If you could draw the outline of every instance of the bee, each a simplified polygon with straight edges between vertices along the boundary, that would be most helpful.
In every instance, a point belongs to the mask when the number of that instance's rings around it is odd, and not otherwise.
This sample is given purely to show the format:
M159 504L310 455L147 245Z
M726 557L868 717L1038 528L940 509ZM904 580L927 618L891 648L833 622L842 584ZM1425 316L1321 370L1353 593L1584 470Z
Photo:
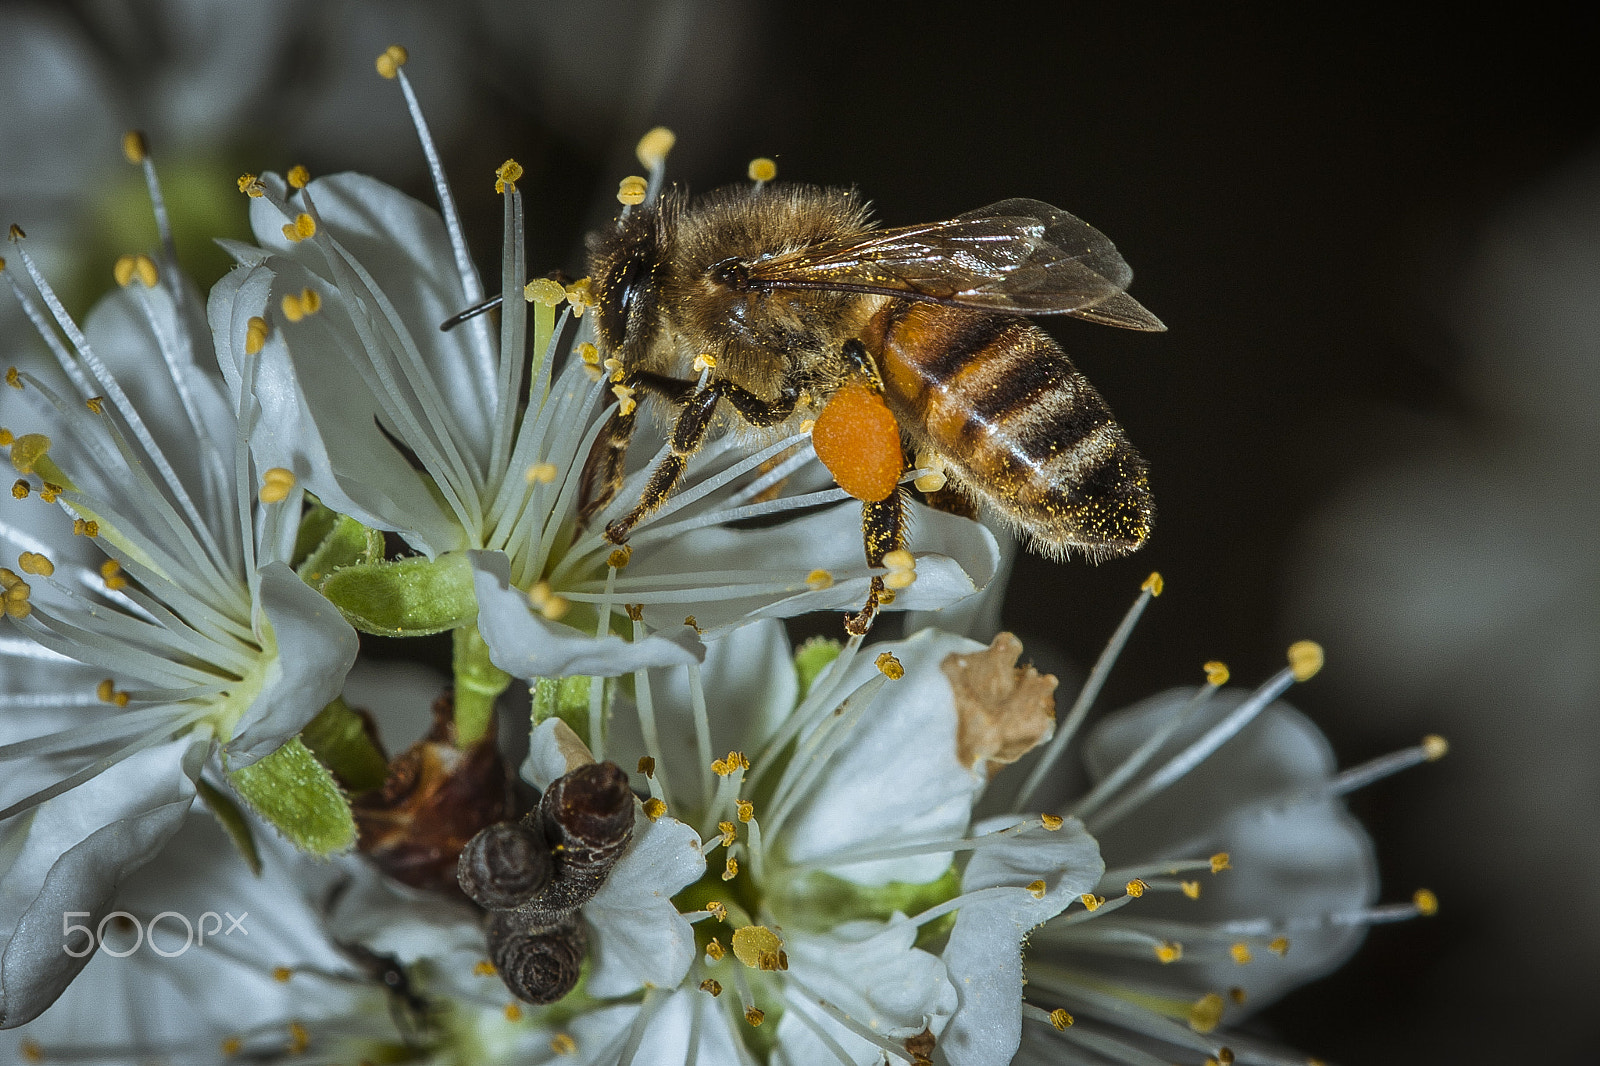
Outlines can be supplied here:
M1154 514L1146 467L1097 392L1050 336L1023 316L1062 314L1133 330L1164 330L1163 324L1126 293L1132 272L1107 238L1079 218L1041 201L1011 198L940 222L881 230L854 190L759 182L718 190L693 201L674 190L625 214L614 229L590 239L590 268L599 346L623 397L587 460L581 513L586 521L614 497L623 480L626 451L638 418L631 396L654 397L675 409L668 454L652 473L635 507L606 526L606 539L623 544L634 525L666 500L723 407L749 427L798 429L809 418L818 456L846 493L862 501L864 549L869 567L880 568L906 543L907 517L902 488L908 454L947 477L941 496L982 504L1040 553L1059 560L1075 553L1096 561L1136 550L1150 534ZM867 603L845 621L849 633L865 633L886 593L882 575L873 577Z

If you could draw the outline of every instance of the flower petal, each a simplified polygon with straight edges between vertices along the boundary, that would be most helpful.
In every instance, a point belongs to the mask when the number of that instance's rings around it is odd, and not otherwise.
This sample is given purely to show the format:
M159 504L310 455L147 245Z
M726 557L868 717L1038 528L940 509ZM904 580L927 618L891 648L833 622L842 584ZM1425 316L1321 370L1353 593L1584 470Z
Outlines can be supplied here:
M636 806L634 837L598 892L582 911L591 930L589 975L585 988L589 995L604 997L627 995L645 986L674 988L684 979L695 956L694 928L680 914L670 898L705 873L706 864L697 832L669 816L650 821Z

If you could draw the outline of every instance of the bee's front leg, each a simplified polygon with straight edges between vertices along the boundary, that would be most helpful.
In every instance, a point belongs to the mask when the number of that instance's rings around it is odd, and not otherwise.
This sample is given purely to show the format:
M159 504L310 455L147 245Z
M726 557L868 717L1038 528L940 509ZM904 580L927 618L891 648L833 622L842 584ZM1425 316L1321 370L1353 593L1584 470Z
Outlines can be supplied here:
M862 501L862 528L866 561L871 568L884 567L885 556L904 549L906 541L906 517L902 491L896 490L880 501ZM883 575L872 576L866 603L861 611L846 616L845 627L850 635L863 636L870 630L878 610L888 594Z
M721 391L713 384L690 393L673 427L670 444L670 452L650 477L636 506L625 515L608 523L604 537L613 543L623 544L636 524L663 504L676 486L686 468L688 460L699 448L711 423Z
M613 413L587 456L581 475L578 515L580 525L586 525L590 518L614 498L624 479L627 450L637 423L637 407L630 407L625 413L622 405ZM674 404L680 404L695 389L695 383L639 370L628 376L622 383L627 387L659 396Z

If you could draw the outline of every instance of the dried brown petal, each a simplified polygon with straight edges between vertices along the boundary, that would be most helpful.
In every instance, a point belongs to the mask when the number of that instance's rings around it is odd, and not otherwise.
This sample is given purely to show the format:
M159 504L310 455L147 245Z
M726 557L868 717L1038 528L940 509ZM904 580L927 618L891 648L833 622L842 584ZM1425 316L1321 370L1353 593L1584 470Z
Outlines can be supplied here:
M513 911L491 912L487 944L490 959L508 990L525 1002L541 1005L557 1002L574 988L579 978L587 937L576 914L553 926L528 926L520 922Z
M958 717L957 754L963 765L972 768L980 759L991 776L1051 736L1054 730L1056 677L1038 674L1031 665L1018 669L1015 665L1023 649L1019 640L1011 633L1000 633L985 651L964 655L952 653L940 664L953 689Z
M501 822L481 830L462 851L457 870L459 885L468 897L486 909L510 909L531 901L551 879L554 862L543 833L519 823Z
M539 813L555 863L554 877L535 899L519 909L526 921L539 925L553 924L592 898L631 840L636 803L625 772L612 762L583 765L553 782L541 798Z

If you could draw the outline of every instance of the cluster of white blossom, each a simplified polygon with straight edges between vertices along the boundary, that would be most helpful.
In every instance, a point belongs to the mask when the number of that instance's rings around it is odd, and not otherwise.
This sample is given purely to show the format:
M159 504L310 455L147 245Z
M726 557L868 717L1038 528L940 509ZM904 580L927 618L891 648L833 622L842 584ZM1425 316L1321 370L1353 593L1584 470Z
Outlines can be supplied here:
M752 445L729 433L695 455L683 487L618 549L598 532L641 489L645 465L591 522L578 518L584 464L616 398L594 353L586 290L527 278L516 164L495 175L506 209L500 291L528 295L446 333L438 324L484 297L399 49L378 63L400 85L437 182L438 212L360 174L242 177L256 243L226 245L238 265L204 298L179 274L152 161L136 134L124 149L148 177L162 246L118 262L119 289L76 324L15 229L5 279L56 361L8 372L0 433L18 477L0 517L0 671L0 1043L23 1062L260 1062L909 1063L1301 1061L1224 1026L1346 958L1370 923L1431 911L1431 897L1380 907L1370 844L1341 801L1351 788L1443 752L1439 739L1340 774L1319 731L1278 697L1322 666L1316 645L1295 645L1287 668L1251 693L1234 692L1218 662L1198 689L1164 693L1081 730L1107 669L1161 580L1154 574L1070 711L1057 723L1053 679L1020 667L1013 637L924 629L900 641L789 644L781 618L859 606L875 573L862 562L858 509L819 467L805 434ZM487 959L483 911L451 891L398 881L371 842L410 774L451 774L500 744L518 752L526 794L598 759L622 767L635 791L631 839L581 914L584 963L575 989L550 1005L517 1002ZM358 656L358 631L398 638L451 632L455 688L430 741L387 764L372 727L340 698ZM998 591L1003 551L983 524L912 504L914 577L891 607L931 613ZM532 732L495 719L514 678L532 693ZM640 151L658 189L665 140ZM439 859L453 875L460 838Z

